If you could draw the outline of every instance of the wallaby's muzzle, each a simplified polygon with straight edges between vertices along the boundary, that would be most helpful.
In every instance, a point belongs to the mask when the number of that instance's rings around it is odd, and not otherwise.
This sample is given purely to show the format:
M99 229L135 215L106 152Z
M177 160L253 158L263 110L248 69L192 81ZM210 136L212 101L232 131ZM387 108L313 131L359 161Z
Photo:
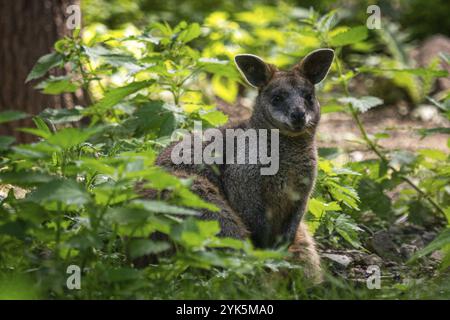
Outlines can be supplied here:
M301 110L294 110L290 115L290 121L293 128L294 129L300 129L304 127L306 123L306 115L305 111Z

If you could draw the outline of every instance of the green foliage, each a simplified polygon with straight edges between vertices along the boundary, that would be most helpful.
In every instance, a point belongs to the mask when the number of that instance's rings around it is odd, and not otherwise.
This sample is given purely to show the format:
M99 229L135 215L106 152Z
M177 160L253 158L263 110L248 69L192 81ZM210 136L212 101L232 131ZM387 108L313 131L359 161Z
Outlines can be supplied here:
M51 53L43 56L38 60L36 64L31 71L26 80L27 82L41 77L45 75L49 70L57 66L61 65L62 62L64 57L60 54L56 52L55 53Z
M6 122L13 121L25 118L28 116L26 114L22 112L15 111L9 110L11 111L4 111L0 113L0 123L4 123Z
M368 31L366 27L364 26L359 26L336 34L330 40L330 45L337 47L353 44L360 42L364 40L368 37Z
M380 99L376 97L366 96L358 99L359 98L349 97L343 97L337 100L342 103L348 103L352 105L354 109L362 113L365 112L374 107L383 104L383 100Z
M219 227L216 221L200 221L194 218L200 209L218 210L215 206L201 199L190 191L191 180L176 178L155 165L154 160L177 128L192 129L194 120L201 120L204 126L217 127L227 122L227 116L215 108L215 96L231 104L238 96L241 80L231 61L235 53L248 52L258 54L281 67L288 67L309 51L321 47L333 47L338 54L327 82L318 89L324 101L323 112L346 112L351 114L361 134L360 145L375 156L362 161L342 161L345 151L332 148L320 150L319 172L315 190L308 205L307 223L321 244L334 249L354 249L368 251L368 233L385 228L399 218L406 217L410 223L421 225L437 225L450 216L449 204L450 161L447 153L428 148L416 153L384 149L377 143L387 135L381 132L368 135L358 115L382 104L384 99L365 95L352 96L350 83L358 76L374 75L389 78L413 91L418 82L423 89L415 99L421 102L428 95L427 82L448 74L434 65L427 68L411 68L401 52L402 46L392 42L392 37L372 34L363 26L350 27L340 24L341 13L333 10L326 15L281 3L277 7L257 6L231 14L224 11L211 12L201 23L152 23L141 31L129 24L115 31L93 24L86 27L81 38L79 34L59 40L55 45L55 52L40 58L26 81L42 78L53 68L67 66L67 76L46 78L36 86L45 94L59 94L82 89L89 93L92 103L72 109L46 109L33 119L36 127L19 129L37 137L36 143L13 145L12 137L0 137L0 247L0 271L18 281L13 282L0 278L0 293L7 287L12 297L30 282L39 284L29 292L29 297L74 298L328 298L368 298L376 295L330 275L326 287L312 287L302 277L302 268L288 259L287 249L257 250L249 242L217 237ZM438 249L444 253L442 268L448 267L450 259L448 225L436 239L412 259L412 265ZM65 288L66 267L73 263L83 269L83 290L75 292ZM384 46L385 52L377 64L366 66L367 50L374 44ZM21 119L28 115L12 111L0 113L0 123ZM156 190L157 200L141 199L140 187ZM450 120L448 97L441 101L434 101ZM448 133L448 128L421 129L420 134ZM142 268L137 268L141 259L156 259ZM342 54L347 51L355 53L350 61ZM169 197L162 197L162 190L171 190ZM149 237L152 233L158 234L157 240ZM405 293L410 287L394 291Z

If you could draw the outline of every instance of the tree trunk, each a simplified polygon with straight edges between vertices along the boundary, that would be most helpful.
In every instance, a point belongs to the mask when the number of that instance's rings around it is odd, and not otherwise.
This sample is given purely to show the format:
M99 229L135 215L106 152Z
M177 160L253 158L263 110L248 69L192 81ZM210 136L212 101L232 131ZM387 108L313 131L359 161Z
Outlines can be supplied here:
M59 39L71 33L66 26L66 8L70 5L79 4L79 0L0 0L0 111L11 110L23 111L34 116L46 108L71 108L76 105L86 105L86 96L81 89L74 94L50 95L43 94L33 88L40 80L25 83L26 77L38 59L42 56L53 51L53 45ZM19 127L33 126L30 118L5 124L0 127L0 134L14 135L19 143L32 141L32 136L13 130ZM56 72L50 72L55 75L65 73L61 71Z

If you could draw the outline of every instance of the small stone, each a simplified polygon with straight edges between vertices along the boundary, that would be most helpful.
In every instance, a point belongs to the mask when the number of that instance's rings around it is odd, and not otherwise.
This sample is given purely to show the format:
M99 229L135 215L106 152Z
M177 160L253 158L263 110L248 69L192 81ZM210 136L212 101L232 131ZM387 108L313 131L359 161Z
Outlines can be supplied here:
M418 247L414 245L406 244L402 244L400 248L400 253L405 260L409 259L414 253L418 251Z
M347 256L343 255L329 253L325 253L321 255L345 267L346 268L353 260L353 259Z
M409 109L407 103L404 101L400 101L397 106L398 112L400 115L405 116L409 113Z
M435 106L431 105L420 105L413 111L412 116L425 122L428 122L433 120L439 117L439 112Z
M350 157L352 161L357 162L362 161L364 157L364 154L362 152L358 151L354 151L350 153Z
M397 247L393 241L388 231L383 230L376 232L373 236L371 240L371 245L374 251L381 257L385 259L389 259L395 261L399 261L399 252Z
M364 257L364 261L366 265L376 265L380 266L383 265L383 261L378 255L374 254L371 254Z
M425 244L429 243L435 239L437 235L436 232L431 231L427 231L423 233L422 237Z
M441 251L437 250L438 251L434 251L430 256L430 258L439 262L442 261L443 257L443 255Z

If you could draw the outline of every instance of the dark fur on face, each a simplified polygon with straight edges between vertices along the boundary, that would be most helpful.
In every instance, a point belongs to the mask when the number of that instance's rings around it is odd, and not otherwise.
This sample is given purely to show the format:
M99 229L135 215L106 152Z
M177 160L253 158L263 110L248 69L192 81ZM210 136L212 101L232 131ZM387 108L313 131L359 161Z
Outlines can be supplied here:
M249 84L259 89L254 115L258 120L260 126L270 129L277 128L283 135L296 136L306 133L313 134L320 119L320 106L315 96L314 85L318 83L324 79L333 61L334 53L331 49L320 49L309 54L289 71L280 71L275 66L267 64L257 56L251 55L242 55L236 56L235 61L242 74Z
M292 135L297 135L316 127L320 119L320 107L316 98L313 84L295 71L287 71L289 72L277 71L267 85L261 89L256 105L261 109L254 112L261 112L269 128L278 128L283 134Z

